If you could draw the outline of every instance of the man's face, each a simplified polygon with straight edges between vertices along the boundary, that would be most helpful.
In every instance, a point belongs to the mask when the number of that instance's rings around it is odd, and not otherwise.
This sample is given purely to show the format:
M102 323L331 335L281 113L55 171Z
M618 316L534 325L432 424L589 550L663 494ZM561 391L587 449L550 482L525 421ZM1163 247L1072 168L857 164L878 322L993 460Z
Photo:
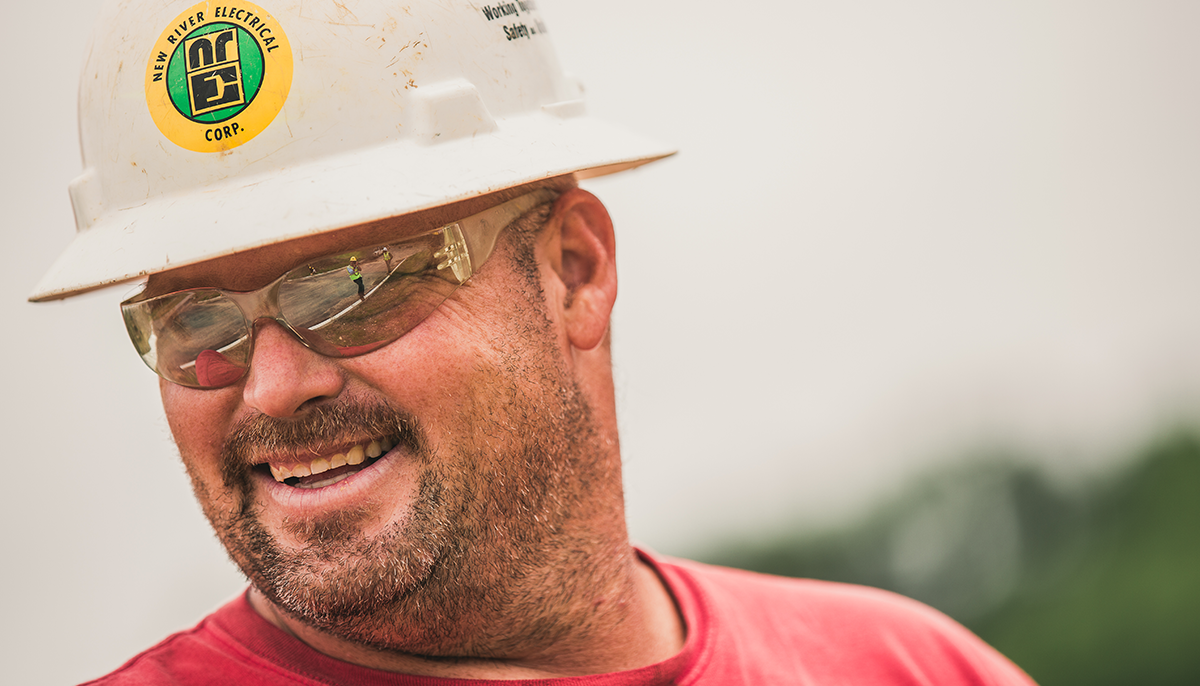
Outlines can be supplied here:
M598 483L598 431L565 360L567 345L541 293L535 234L508 230L483 269L415 330L376 352L347 360L319 357L273 323L259 324L251 370L240 384L217 390L195 390L162 382L162 394L167 416L199 501L232 558L271 601L297 618L341 637L386 648L432 654L461 648L462 633L471 630L477 655L504 654L506 627L484 629L486 615L524 616L537 631L562 631L544 611L548 582L539 573L571 557L570 520L581 511L583 485ZM263 267L263 282L290 266L245 262L246 269Z

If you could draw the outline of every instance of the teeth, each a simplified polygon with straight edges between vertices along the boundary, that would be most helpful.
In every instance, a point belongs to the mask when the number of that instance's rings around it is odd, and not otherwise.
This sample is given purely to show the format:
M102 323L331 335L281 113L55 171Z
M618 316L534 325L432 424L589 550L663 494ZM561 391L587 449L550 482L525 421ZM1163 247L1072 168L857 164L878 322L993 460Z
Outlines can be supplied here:
M281 483L290 478L301 478L319 474L348 465L358 465L364 463L366 459L379 457L394 447L394 442L387 438L370 441L366 446L354 446L344 454L338 453L328 458L320 457L306 464L300 464L288 467L269 466L272 476ZM348 473L305 486L303 488L318 488L335 483L349 476Z

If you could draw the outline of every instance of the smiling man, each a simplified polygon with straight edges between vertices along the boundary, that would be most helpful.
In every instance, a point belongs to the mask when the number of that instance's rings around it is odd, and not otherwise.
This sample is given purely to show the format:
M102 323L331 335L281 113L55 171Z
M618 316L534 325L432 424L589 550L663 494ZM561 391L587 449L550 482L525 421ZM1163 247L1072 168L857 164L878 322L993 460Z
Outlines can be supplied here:
M667 156L671 150L587 117L578 86L561 74L535 3L383 2L146 2L114 2L103 13L81 84L81 136L86 170L70 187L79 233L31 298L46 301L141 278L145 286L121 306L134 349L158 376L166 415L203 512L251 584L246 594L97 682L105 684L441 684L498 679L577 684L1030 683L1021 671L955 623L919 604L878 591L810 581L786 580L660 558L630 546L625 524L608 331L617 289L613 224L599 199L577 187L578 179L626 170Z
M467 235L491 218L493 230L510 223L484 267L460 288L438 268L440 235L402 229L446 224L421 213L387 228L398 264L389 274L364 263L365 276L376 279L361 308L381 299L389 305L363 317L341 270L320 271L372 248L324 254L349 237L335 236L293 241L283 250L258 250L152 276L147 291L125 307L127 320L145 321L145 330L175 327L228 295L194 286L215 283L265 301L265 318L226 333L225 358L246 360L238 379L221 388L194 388L186 376L162 383L164 408L203 509L232 556L255 584L249 602L269 622L323 652L384 669L497 677L534 675L543 661L588 673L653 664L678 652L683 632L668 596L649 569L634 561L620 516L621 489L606 334L616 286L611 224L596 198L557 180L562 189L504 193L454 208L503 203L451 224ZM347 357L337 337L345 335L366 346L374 351ZM297 321L313 303L323 303L316 327ZM501 658L496 667L476 658ZM631 650L610 656L613 645ZM590 644L605 648L589 657Z

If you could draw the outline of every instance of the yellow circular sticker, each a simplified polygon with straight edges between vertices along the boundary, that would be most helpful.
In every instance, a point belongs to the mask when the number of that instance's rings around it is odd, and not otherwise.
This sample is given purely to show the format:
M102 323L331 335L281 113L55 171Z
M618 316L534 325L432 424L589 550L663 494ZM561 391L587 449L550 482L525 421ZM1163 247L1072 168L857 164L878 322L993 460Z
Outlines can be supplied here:
M275 118L287 99L293 75L293 56L287 37L278 22L265 10L251 3L234 0L226 3L202 2L189 8L164 29L153 49L148 62L145 83L147 103L152 118L163 135L182 148L198 152L222 152L247 142L263 131Z

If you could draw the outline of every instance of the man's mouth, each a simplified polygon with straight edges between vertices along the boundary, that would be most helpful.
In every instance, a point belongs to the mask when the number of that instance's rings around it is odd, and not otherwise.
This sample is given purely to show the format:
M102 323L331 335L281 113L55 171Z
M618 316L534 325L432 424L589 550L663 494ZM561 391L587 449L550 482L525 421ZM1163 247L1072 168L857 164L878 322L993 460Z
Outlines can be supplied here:
M343 452L319 456L307 462L298 462L290 461L286 464L269 463L260 467L267 466L276 481L298 488L307 489L315 489L333 485L370 466L376 459L390 451L395 446L395 440L390 437L384 437L353 446Z

